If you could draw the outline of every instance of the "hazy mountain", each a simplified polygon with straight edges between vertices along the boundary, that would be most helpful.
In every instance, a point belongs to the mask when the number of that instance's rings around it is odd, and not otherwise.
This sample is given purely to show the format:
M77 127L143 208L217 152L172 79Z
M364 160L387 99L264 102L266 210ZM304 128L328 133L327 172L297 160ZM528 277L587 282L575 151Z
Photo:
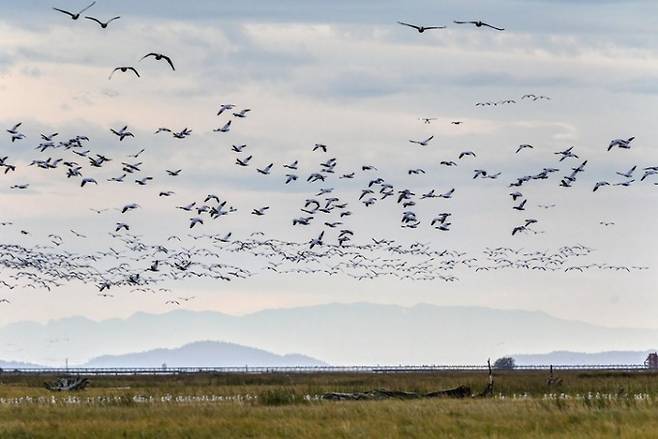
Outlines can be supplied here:
M313 358L298 354L277 355L263 350L230 343L206 341L202 341L185 345L181 347L172 349L155 349L144 352L119 355L107 355L95 358L86 363L84 367L161 367L164 362L169 367L185 367L190 366L199 367L250 366L317 366L326 365L326 363Z
M44 367L44 366L31 363L12 361L6 361L0 360L0 369L7 370L19 368L40 368Z
M51 321L47 323L19 322L0 328L0 358L16 357L2 351L2 347L11 344L22 347L22 360L44 364L63 365L66 357L71 364L81 364L101 355L115 355L161 348L173 348L201 340L218 340L256 347L275 353L301 352L332 364L482 364L489 357L494 358L511 352L542 353L558 350L593 352L616 350L645 350L654 346L658 337L658 330L618 328L608 328L556 318L542 312L491 309L478 307L456 307L421 304L408 308L402 306L355 303L268 310L242 316L233 316L215 312L199 312L178 310L162 314L137 313L126 319L111 319L98 322L79 317Z
M649 353L657 350L650 350L646 351L611 351L592 353L575 352L565 351L558 351L542 354L525 355L527 354L510 355L516 360L516 365L584 365L607 364L643 364Z

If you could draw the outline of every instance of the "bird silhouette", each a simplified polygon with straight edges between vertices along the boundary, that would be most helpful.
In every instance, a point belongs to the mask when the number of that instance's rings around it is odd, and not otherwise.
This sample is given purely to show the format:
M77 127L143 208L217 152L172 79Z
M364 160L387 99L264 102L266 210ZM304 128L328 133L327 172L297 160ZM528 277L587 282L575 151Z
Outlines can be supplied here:
M72 19L74 20L78 20L82 14L96 4L96 1L93 1L93 2L78 12L77 13L73 13L65 10L53 7L54 10L67 15Z

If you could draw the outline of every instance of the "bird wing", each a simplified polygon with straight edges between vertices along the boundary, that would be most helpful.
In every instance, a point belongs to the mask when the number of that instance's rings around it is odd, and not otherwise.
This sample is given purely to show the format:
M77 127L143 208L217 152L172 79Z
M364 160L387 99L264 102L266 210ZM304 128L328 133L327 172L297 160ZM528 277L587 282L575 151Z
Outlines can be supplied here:
M143 56L140 60L140 61L150 56L156 57L159 55L153 52L150 53L149 53Z
M469 24L473 22L465 21L460 21L454 20L453 23L458 24Z
M121 69L117 67L116 69L115 67L109 76L108 78L110 81L114 73L118 70L119 70Z
M76 15L68 11L61 9L53 7L53 9L57 11L68 15L73 18Z
M413 28L419 30L420 28L419 26L403 22L399 21L398 20L398 24L399 24Z
M89 16L85 16L84 18L95 22L102 26L103 26L104 23L103 23L97 19L93 17Z
M109 20L108 20L106 24L112 23L111 22L121 18L120 16L115 16L117 17L114 17Z
M425 27L425 30L439 29L443 29L447 27L445 26L427 26L429 27Z
M130 70L134 72L137 77L141 77L137 70L133 67L129 67L128 70Z
M483 22L482 25L496 30L503 31L506 29L502 28L501 28L493 26L489 24Z
M78 14L82 14L83 13L92 7L96 4L96 1L93 1L93 2L79 12Z
M170 57L166 56L163 55L163 57L168 63L171 67L174 72L176 70L172 61Z

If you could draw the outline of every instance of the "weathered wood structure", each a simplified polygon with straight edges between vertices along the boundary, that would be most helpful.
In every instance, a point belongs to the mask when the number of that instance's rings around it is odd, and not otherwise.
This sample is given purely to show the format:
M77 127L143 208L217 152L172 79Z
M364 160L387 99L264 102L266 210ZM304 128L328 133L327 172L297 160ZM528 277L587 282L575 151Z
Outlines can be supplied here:
M53 391L75 391L84 390L88 386L90 382L87 378L77 377L65 377L57 379L54 383L44 383L44 385L48 390Z

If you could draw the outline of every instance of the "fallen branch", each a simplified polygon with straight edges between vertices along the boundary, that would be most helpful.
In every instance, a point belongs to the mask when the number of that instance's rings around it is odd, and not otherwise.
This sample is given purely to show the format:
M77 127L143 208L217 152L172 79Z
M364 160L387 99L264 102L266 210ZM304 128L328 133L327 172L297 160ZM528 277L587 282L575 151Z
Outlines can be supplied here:
M366 392L347 393L331 392L321 395L321 399L338 401L349 400L372 400L395 399L412 399L435 398L465 398L471 396L471 388L461 385L454 388L423 393L400 391L395 391L383 389L378 389Z

